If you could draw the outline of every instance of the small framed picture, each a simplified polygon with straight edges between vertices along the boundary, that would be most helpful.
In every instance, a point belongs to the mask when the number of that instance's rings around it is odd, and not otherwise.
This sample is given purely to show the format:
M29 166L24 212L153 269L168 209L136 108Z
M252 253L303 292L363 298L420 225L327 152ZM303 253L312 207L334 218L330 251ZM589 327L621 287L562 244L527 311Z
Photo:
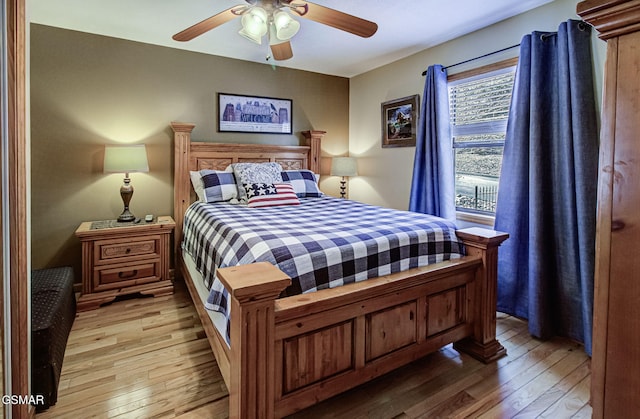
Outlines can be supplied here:
M393 100L382 103L381 107L382 113L382 148L415 146L416 142L417 122L419 107L419 95L415 95Z
M218 132L227 132L264 133L287 134L292 134L292 100L276 98L218 93Z

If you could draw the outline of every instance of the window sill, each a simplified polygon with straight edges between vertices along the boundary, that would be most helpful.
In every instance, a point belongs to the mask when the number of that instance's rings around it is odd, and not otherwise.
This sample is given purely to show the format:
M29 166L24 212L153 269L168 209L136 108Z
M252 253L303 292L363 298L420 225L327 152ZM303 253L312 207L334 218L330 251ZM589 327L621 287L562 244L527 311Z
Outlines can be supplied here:
M493 228L495 221L495 216L465 212L461 211L457 211L456 216L457 220L479 224L485 225L489 226Z

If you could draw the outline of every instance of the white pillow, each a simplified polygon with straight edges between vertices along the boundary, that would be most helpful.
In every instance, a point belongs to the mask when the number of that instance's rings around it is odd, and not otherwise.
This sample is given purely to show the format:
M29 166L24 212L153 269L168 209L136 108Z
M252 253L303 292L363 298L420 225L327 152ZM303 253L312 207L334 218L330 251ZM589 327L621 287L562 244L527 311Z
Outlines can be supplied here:
M201 175L199 171L190 171L190 177L193 188L200 202L206 202L206 198L204 194L204 183L202 179Z
M282 166L276 162L268 162L264 163L236 163L232 165L239 192L239 199L246 199L245 185L258 184L269 184L282 183L282 175L281 177Z

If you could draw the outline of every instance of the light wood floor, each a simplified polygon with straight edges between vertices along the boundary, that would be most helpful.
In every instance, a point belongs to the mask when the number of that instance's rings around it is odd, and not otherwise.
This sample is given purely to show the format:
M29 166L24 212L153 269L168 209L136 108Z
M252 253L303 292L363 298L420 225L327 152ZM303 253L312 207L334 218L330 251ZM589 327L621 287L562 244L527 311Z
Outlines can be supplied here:
M120 417L158 418L163 417L226 418L228 414L226 389L187 291L183 283L177 282L174 296L123 300L90 312L79 313L73 325L64 360L57 404L39 415L35 419L56 418ZM488 366L459 354L449 346L408 366L297 414L295 418L442 418L446 417L519 418L590 418L589 393L589 360L581 347L562 338L544 342L530 338L524 321L499 314L498 331L500 342L507 348L509 355Z

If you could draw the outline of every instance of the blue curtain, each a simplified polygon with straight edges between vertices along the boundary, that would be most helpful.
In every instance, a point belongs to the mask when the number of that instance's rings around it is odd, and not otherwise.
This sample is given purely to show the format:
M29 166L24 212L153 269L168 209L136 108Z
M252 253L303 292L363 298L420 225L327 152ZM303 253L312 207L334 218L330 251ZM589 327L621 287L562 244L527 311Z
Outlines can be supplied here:
M557 33L534 32L522 39L507 131L496 214L495 229L510 233L510 238L501 247L499 257L498 310L528 319L530 333L543 339L555 335L566 336L584 343L586 352L591 355L591 347L595 250L595 231L598 147L590 42L590 27L580 22L571 20L561 24Z
M427 70L426 78L422 101L422 105L418 119L418 128L413 173L409 206L409 210L438 216L455 221L454 182L453 153L450 133L447 76L446 70L440 65L432 65Z

